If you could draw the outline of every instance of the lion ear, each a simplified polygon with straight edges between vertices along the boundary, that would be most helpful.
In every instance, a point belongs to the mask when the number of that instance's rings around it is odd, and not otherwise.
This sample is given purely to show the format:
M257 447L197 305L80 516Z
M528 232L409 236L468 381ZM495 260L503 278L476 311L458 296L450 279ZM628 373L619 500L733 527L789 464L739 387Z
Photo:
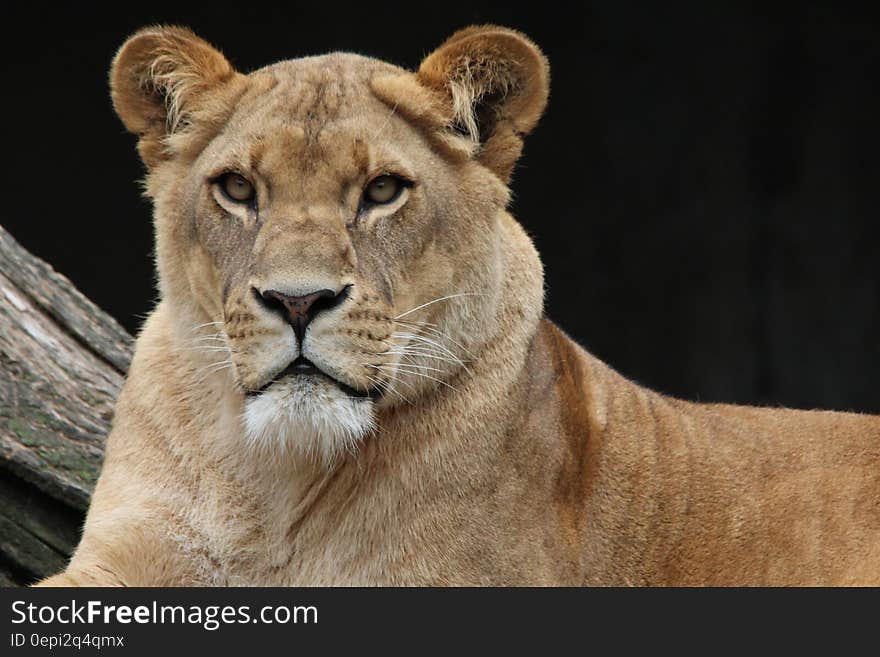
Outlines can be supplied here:
M521 153L524 135L533 129L545 109L549 92L549 66L546 58L537 46L525 36L513 30L495 26L469 27L456 33L422 62L416 75L417 80L424 86L440 94L450 127L475 142L478 160L497 174L502 180L507 181Z
M210 122L229 109L229 89L232 81L241 77L219 51L187 29L178 27L151 27L136 32L120 48L113 61L110 73L111 98L115 109L127 130L140 136L138 149L145 164L151 168L174 154L173 136Z

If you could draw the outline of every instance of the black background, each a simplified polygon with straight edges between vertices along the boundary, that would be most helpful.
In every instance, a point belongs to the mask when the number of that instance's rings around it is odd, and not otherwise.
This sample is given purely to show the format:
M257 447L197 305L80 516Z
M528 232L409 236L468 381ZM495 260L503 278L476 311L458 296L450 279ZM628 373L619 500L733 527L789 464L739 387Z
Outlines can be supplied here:
M78 3L60 9L32 4L6 20L2 47L4 184L0 221L23 245L52 264L133 332L154 303L150 210L136 183L143 173L133 143L111 110L105 76L114 51L134 29L155 22L186 24L221 48L240 70L248 71L281 59L336 50L360 51L411 68L454 30L474 22L494 22L522 29L543 47L551 62L553 81L549 110L530 140L515 176L513 211L533 236L547 266L548 314L591 351L631 378L661 391L693 399L880 411L880 271L876 206L880 63L877 24L865 10L829 3L796 3L768 11L765 4L619 2L612 0L581 5L458 3L276 3L201 4L200 8L121 6L92 10Z

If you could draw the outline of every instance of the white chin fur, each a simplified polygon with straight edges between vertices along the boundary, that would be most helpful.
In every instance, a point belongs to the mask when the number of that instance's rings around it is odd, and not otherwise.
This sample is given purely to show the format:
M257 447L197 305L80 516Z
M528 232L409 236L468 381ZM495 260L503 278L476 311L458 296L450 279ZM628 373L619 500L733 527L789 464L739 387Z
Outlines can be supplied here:
M309 377L303 380L277 382L259 395L246 401L244 416L245 436L250 446L256 450L280 453L292 451L299 455L328 465L347 452L353 453L362 437L374 428L373 403L369 400L353 400L332 384Z

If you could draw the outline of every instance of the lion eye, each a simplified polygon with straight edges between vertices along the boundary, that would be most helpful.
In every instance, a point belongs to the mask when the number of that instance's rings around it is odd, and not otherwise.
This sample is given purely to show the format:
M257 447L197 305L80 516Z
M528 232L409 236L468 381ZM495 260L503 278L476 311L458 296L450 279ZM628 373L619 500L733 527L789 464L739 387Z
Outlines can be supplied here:
M229 173L222 176L219 181L220 187L224 194L231 200L238 203L248 203L253 201L255 197L255 190L253 184L239 174Z
M401 180L394 176L390 175L381 175L370 182L364 190L364 199L367 203L374 204L387 204L393 201L398 197L404 186Z

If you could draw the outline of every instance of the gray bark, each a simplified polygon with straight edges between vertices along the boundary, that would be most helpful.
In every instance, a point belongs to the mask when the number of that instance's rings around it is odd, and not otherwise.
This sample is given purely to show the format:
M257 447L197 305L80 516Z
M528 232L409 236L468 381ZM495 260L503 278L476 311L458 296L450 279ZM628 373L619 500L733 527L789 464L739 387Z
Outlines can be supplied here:
M25 250L0 226L0 585L25 584L61 570L78 541L83 518L100 469L105 439L111 423L113 408L131 357L134 340L114 320L77 291L69 280Z

